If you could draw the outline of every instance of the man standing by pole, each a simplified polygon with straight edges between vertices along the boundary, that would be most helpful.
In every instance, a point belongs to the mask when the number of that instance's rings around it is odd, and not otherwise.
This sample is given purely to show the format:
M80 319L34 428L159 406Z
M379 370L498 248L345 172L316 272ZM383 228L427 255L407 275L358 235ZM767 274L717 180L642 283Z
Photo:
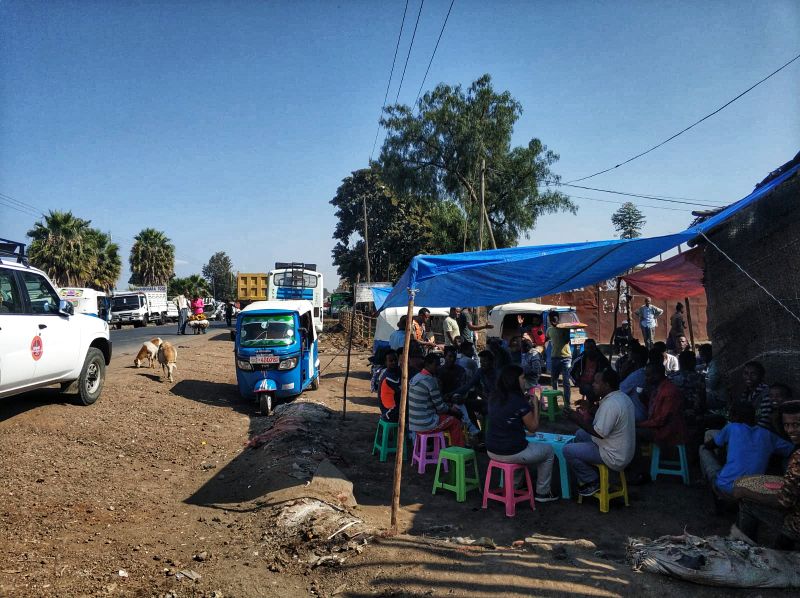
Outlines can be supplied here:
M179 311L178 335L179 334L185 335L185 329L188 319L189 303L183 291L175 298L176 305Z
M638 317L643 336L643 340L648 350L652 349L654 341L655 329L657 326L657 318L663 314L663 310L652 305L650 297L645 297L645 305L636 310L635 315Z

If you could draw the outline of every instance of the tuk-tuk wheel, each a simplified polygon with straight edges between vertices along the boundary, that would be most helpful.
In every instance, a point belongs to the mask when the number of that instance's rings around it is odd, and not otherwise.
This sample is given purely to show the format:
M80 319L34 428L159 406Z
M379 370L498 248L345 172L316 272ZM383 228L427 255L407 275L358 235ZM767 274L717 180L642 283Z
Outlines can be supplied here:
M320 384L319 373L312 381L310 386L311 390L318 390L320 386Z
M273 405L272 404L272 397L271 393L261 393L259 399L259 405L260 411L262 415L267 416L271 414Z

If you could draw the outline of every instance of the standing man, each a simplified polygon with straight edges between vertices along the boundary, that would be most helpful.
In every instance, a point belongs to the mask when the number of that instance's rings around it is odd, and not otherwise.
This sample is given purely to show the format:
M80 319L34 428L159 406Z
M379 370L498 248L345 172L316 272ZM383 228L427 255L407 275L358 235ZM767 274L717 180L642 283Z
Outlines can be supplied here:
M455 338L461 335L457 320L459 313L459 309L451 306L448 317L444 320L444 326L445 346L456 346Z
M685 337L687 326L684 314L684 305L679 302L676 305L675 312L670 319L670 329L668 345L672 344L667 348L676 352L676 355L683 350L678 344L680 337Z
M183 291L176 297L175 301L179 312L178 334L185 335L185 329L188 320L189 302Z
M225 311L226 323L229 328L232 324L233 308L234 310L233 305L231 301L226 302Z
M572 364L572 350L570 342L570 329L565 327L559 327L560 321L560 316L558 312L552 311L549 316L550 325L545 333L551 344L551 363L552 367L551 378L551 385L554 390L558 390L558 380L560 375L563 385L563 394L565 409L570 407L570 372Z
M417 318L414 319L412 323L412 328L415 340L426 350L435 350L437 346L432 334L429 334L428 323L431 319L430 310L424 307L419 310Z
M601 399L592 424L585 424L574 411L566 410L567 417L579 425L574 442L567 444L563 447L563 454L575 474L578 484L578 494L589 497L599 490L599 474L595 464L605 464L608 468L618 472L623 470L634 458L636 430L633 404L629 398L619 390L619 378L614 370L609 368L595 374L594 392Z
M458 325L463 340L472 344L475 345L476 338L474 333L478 331L494 328L492 324L478 325L474 324L470 307L463 307L458 318Z
M655 306L651 305L651 298L647 297L643 306L636 310L635 314L639 319L640 326L642 331L644 343L648 349L652 349L654 341L655 329L657 326L657 318L663 314L663 310Z

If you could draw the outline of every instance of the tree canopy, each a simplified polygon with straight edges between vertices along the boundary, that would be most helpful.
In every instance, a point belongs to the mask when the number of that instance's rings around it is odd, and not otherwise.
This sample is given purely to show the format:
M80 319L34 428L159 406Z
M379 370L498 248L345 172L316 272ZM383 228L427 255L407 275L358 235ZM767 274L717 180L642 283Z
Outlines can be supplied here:
M364 230L363 201L366 201L369 242L369 255L372 280L393 281L400 276L413 256L430 246L432 238L425 208L429 206L429 202L416 202L396 196L381 180L378 169L374 167L356 171L344 179L330 203L336 208L337 223L333 237L338 241L332 251L333 261L340 275L354 282L358 273L364 274L365 270L363 234Z
M387 132L379 160L383 177L397 196L451 203L460 208L463 250L477 248L480 224L480 184L482 160L486 162L485 181L485 205L497 247L514 246L534 228L539 216L564 210L574 213L577 209L566 195L552 189L540 190L545 184L558 182L559 177L550 170L559 157L535 137L522 146L511 147L513 128L522 113L522 106L507 92L494 92L489 75L484 75L464 90L461 86L439 85L420 99L417 108L401 105L388 106L381 121ZM488 229L483 246L490 247ZM459 222L449 222L449 228L457 227ZM450 216L455 218L456 212L451 209Z
M139 286L167 285L168 281L174 276L175 248L164 232L151 228L145 228L134 237L134 243L131 249L129 260L131 272L129 283Z
M121 271L121 262L118 244L112 243L109 235L91 227L91 221L76 217L70 212L51 211L26 234L32 239L28 254L31 264L47 273L57 286L89 287L104 291L108 291L114 287Z
M235 278L233 272L233 266L231 258L223 251L219 251L212 255L207 264L202 267L202 273L205 278L210 284L215 299L222 299L229 300L236 297L236 287Z
M625 202L611 217L611 222L621 239L632 239L641 237L641 231L646 222L644 215L633 202Z
M168 284L168 296L173 297L183 293L190 299L199 296L206 297L211 295L211 291L208 281L199 274L193 274L187 277L173 277Z

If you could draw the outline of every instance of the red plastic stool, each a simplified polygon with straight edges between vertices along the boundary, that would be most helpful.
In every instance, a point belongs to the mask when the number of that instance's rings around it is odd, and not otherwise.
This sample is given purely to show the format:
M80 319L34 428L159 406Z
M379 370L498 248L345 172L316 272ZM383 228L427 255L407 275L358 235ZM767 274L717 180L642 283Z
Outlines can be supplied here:
M489 499L505 503L506 517L515 517L516 503L529 500L532 511L535 510L534 491L529 470L526 466L519 464L506 463L490 460L486 474L482 508L486 510ZM514 473L519 469L524 470L527 490L514 490ZM491 488L492 469L500 469L503 487L496 489Z
M424 475L427 464L437 465L440 451L446 447L445 438L443 432L416 432L411 462L412 468L417 462L419 473ZM428 450L428 440L432 439L432 448ZM443 464L444 471L448 472L446 460Z

